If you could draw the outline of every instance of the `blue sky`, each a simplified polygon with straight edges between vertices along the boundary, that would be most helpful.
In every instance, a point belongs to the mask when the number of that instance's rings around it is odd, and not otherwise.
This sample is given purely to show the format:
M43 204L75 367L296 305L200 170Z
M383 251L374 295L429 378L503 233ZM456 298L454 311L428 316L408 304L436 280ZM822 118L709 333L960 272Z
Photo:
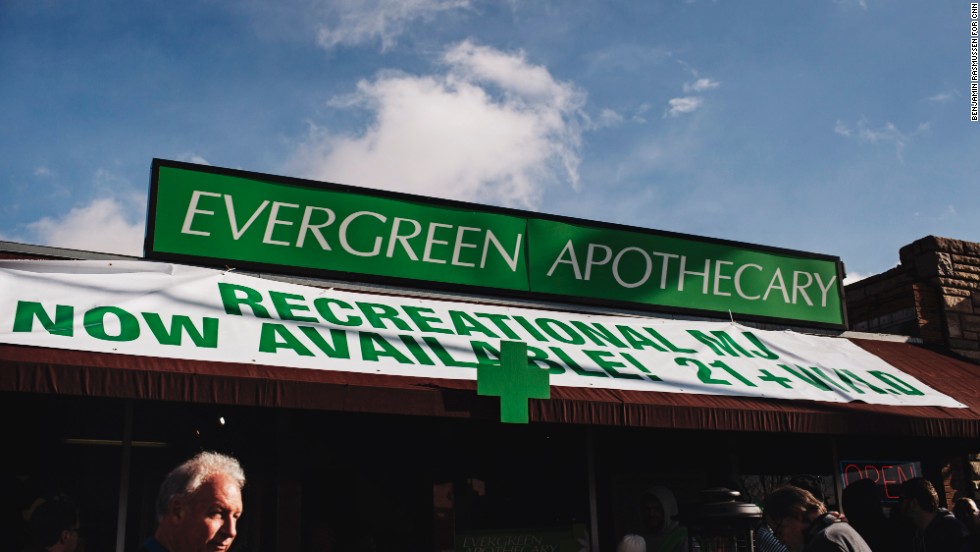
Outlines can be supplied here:
M0 10L0 240L132 254L141 253L151 158L156 157L497 205L839 256L852 279L895 267L900 247L928 234L980 242L980 124L970 121L969 2L884 0L683 1L281 0L1 0Z

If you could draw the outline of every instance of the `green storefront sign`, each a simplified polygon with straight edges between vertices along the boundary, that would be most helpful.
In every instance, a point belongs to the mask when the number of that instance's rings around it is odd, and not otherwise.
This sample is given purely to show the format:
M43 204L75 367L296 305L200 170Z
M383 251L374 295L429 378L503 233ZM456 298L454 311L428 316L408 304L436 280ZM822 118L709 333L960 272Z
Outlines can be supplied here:
M566 301L626 304L651 309L721 313L753 318L791 320L836 328L844 325L840 280L840 264L837 258L495 208L154 159L146 250L146 257L215 264L385 279L412 280L436 285L472 287L522 296L547 296Z
M651 233L621 231L538 219L528 221L528 234L533 237L534 256L529 259L530 289L568 296L584 296L639 304L692 309L833 324L843 323L838 285L837 263L832 260L790 255Z
M589 536L584 525L578 524L569 527L465 532L455 535L455 552L582 552L590 549Z

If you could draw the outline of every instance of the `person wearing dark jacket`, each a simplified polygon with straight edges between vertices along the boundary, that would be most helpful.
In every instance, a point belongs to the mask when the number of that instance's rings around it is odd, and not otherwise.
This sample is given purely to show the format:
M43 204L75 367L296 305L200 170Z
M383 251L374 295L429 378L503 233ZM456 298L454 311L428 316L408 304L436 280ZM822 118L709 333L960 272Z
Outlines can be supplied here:
M808 491L791 485L785 485L775 490L767 496L764 502L764 512L766 520L776 536L793 552L873 552L856 530L838 516L828 512L824 503Z
M969 532L968 541L971 552L980 552L980 510L973 499L966 497L960 497L954 502L953 511L954 516L964 524Z
M916 536L914 550L918 552L969 552L968 530L949 510L940 507L938 494L930 481L917 476L902 483L900 494L900 510L912 523L916 528Z
M73 500L66 495L61 494L37 502L30 513L28 529L32 545L24 552L75 552L82 549L81 540L79 534L79 512Z
M873 550L899 552L903 551L902 534L903 522L890 518L885 514L882 502L883 497L881 489L875 481L866 478L852 482L843 489L841 506L848 522L858 531Z

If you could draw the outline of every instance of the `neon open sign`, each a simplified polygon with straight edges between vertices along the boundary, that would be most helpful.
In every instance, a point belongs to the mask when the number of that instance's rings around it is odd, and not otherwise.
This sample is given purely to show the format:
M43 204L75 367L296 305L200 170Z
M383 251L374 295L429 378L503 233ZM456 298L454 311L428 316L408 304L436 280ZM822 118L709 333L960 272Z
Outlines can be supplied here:
M882 489L884 499L892 501L898 500L900 496L899 489L902 483L914 477L921 477L921 463L916 461L841 461L840 465L843 484L844 488L861 479L869 479L873 481Z

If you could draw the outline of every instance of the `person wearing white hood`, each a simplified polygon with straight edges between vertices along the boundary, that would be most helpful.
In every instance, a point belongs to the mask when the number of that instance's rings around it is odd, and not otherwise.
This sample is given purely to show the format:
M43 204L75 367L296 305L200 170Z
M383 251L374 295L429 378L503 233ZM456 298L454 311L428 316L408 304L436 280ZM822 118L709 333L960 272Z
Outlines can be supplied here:
M646 539L646 552L688 552L688 533L686 528L678 523L674 518L678 513L677 501L672 491L662 485L657 485L645 490L640 498L640 507L641 525L639 533Z

